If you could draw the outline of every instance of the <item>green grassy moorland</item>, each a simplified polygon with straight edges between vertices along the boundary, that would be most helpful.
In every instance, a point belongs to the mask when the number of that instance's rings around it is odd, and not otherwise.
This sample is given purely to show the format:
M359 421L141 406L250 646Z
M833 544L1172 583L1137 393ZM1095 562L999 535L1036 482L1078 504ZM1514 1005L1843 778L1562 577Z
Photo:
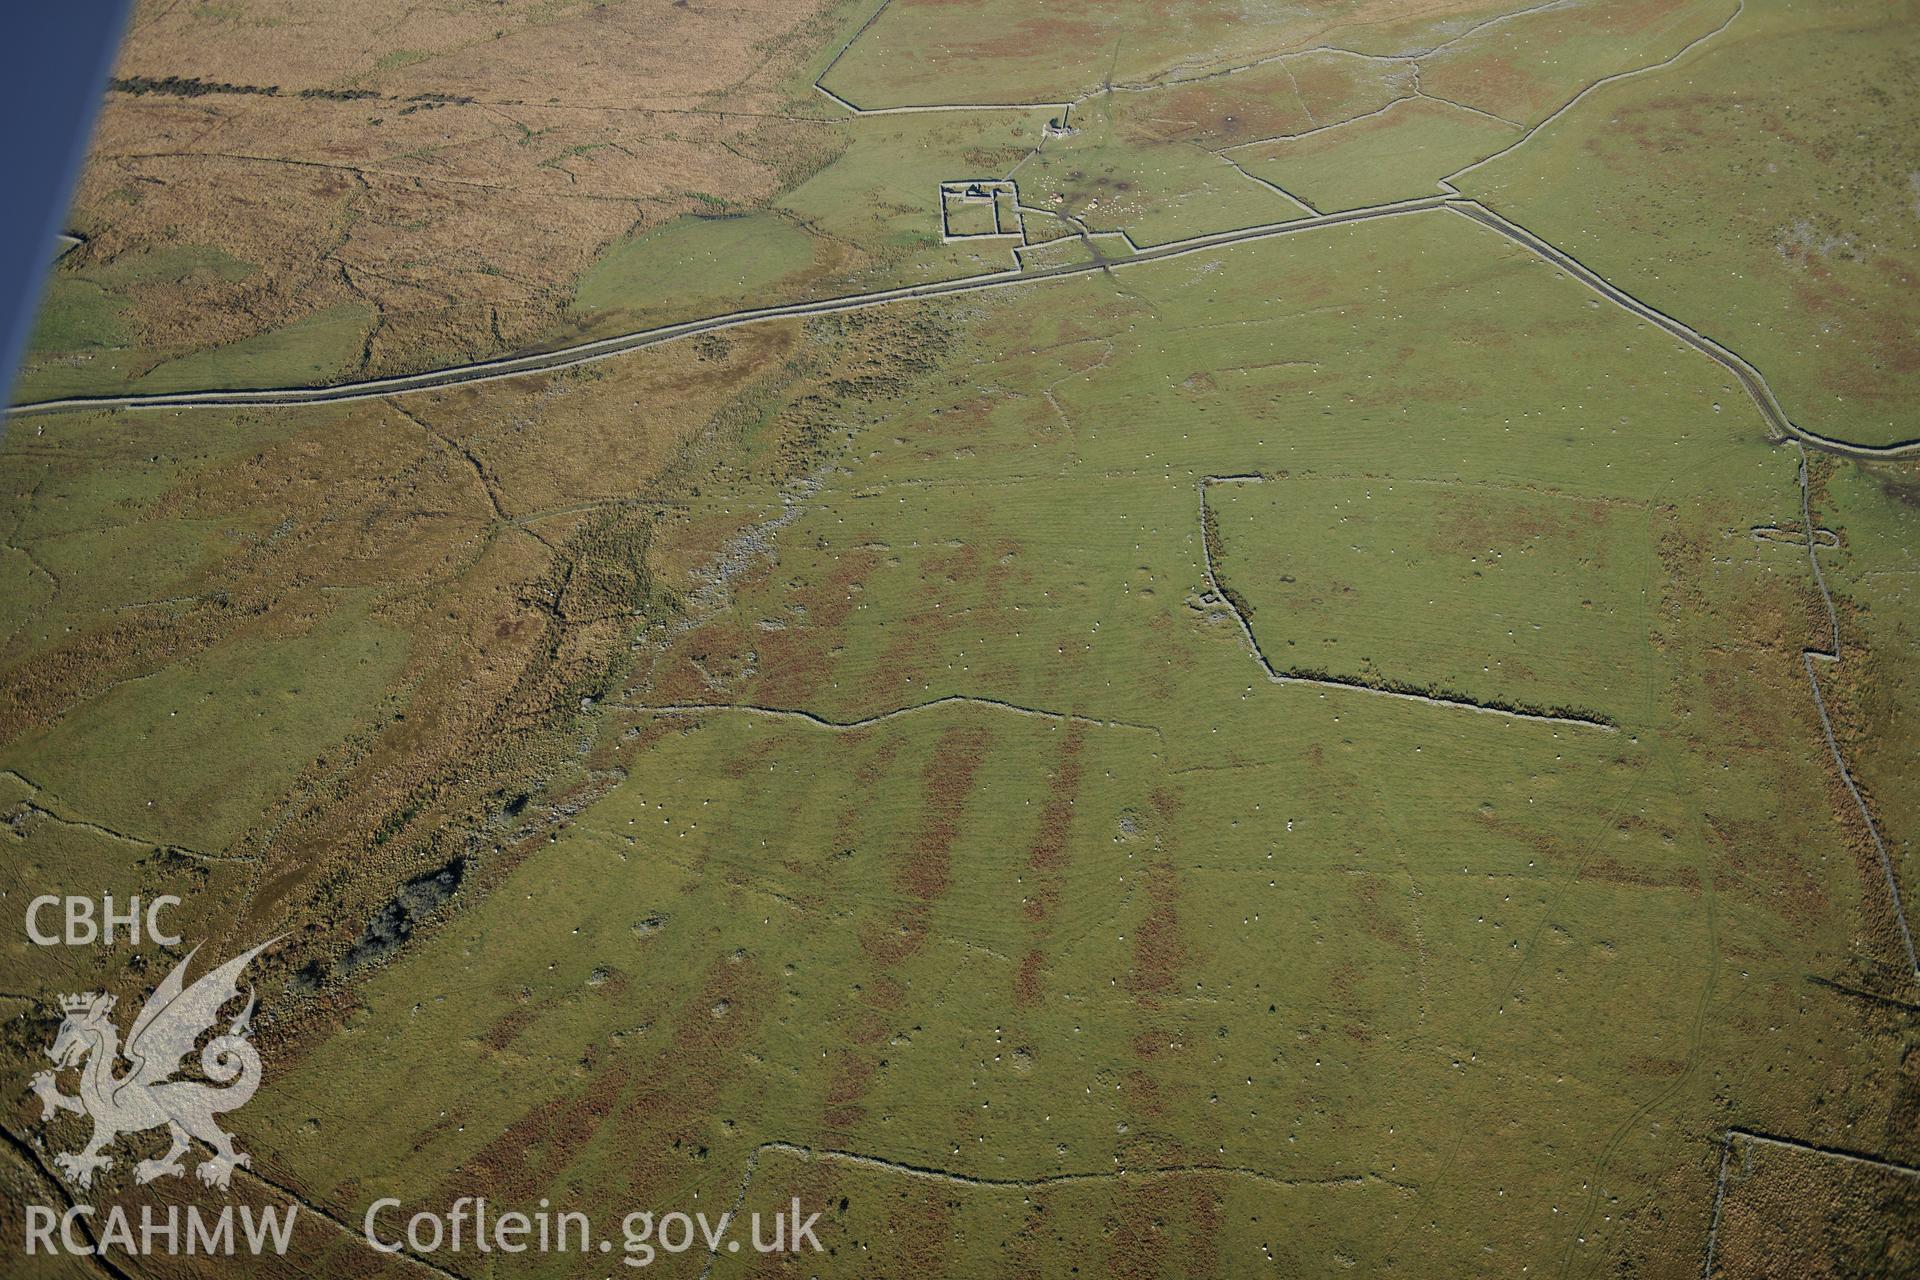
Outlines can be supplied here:
M1807 428L1846 440L1882 442L1914 437L1910 409L1920 388L1920 363L1912 358L1920 265L1920 219L1915 212L1920 132L1910 34L1916 7L1847 1L1813 6L1771 0L1750 0L1725 32L1686 57L1684 91L1668 76L1649 76L1605 86L1524 147L1457 180L1461 187L1654 305L1681 317L1761 367L1790 414Z
M1723 371L1444 211L1006 293L938 311L958 353L851 430L842 467L798 508L739 491L705 493L696 509L765 524L775 555L746 561L727 597L654 634L629 687L608 701L600 762L623 779L481 901L363 988L364 1006L260 1100L262 1149L322 1202L460 1192L614 1205L696 1203L757 1205L822 1200L839 1272L1136 1266L1151 1274L1236 1273L1269 1259L1293 1272L1684 1271L1698 1263L1723 1126L1854 1133L1862 1144L1907 1155L1885 1025L1874 1006L1808 985L1810 975L1886 992L1902 981L1879 884L1833 791L1798 655L1817 629L1810 582L1748 532L1797 511L1794 455L1772 447ZM1484 613L1522 604L1550 637L1584 633L1622 668L1607 706L1618 732L1544 725L1260 679L1238 631L1205 604L1199 478L1248 471L1471 502L1493 484L1509 498L1478 508L1496 545L1537 537L1538 511L1607 509L1590 570L1635 624L1606 620L1553 582L1482 585L1433 575L1466 615L1450 644L1502 648Z
M1559 708L1606 720L1610 703L1636 700L1647 678L1648 634L1652 624L1650 531L1644 504L1469 485L1294 476L1290 473L1265 480L1209 484L1206 501L1216 537L1215 570L1224 590L1244 610L1267 659L1278 669L1536 709Z
M128 330L124 315L132 302L155 290L174 294L247 279L256 268L212 247L184 246L127 254L99 267L57 268L50 280L27 355L12 392L15 400L185 390L208 387L264 387L318 384L334 380L356 360L375 317L370 307L350 303L322 310L278 329L212 347L192 348L145 340Z

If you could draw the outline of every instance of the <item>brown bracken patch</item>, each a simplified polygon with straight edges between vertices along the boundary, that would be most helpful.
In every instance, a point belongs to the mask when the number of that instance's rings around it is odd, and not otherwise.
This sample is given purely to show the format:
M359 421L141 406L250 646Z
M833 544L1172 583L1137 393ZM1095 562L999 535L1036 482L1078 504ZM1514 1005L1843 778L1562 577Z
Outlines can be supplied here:
M922 780L926 814L922 827L896 877L901 890L923 901L933 901L945 895L950 883L949 857L980 761L989 741L987 732L979 728L950 729L939 739Z

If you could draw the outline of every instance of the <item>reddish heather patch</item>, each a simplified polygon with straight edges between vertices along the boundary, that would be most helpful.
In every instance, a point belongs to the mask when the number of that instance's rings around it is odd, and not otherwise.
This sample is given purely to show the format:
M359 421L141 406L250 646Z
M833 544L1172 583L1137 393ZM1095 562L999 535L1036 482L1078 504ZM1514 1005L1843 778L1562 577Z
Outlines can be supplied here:
M1643 867L1629 866L1608 855L1595 855L1584 864L1581 871L1581 879L1648 888L1678 888L1689 893L1697 893L1701 887L1701 880L1697 870L1691 867L1678 867L1662 874Z
M950 852L989 737L985 730L975 728L947 730L938 741L923 778L925 817L920 833L896 876L902 890L923 901L934 901L945 894L950 884Z
M1124 1078L1123 1087L1129 1106L1136 1115L1154 1117L1164 1114L1159 1082L1151 1073L1140 1067L1129 1071Z
M957 1202L950 1189L943 1189L919 1179L906 1179L889 1207L884 1235L889 1265L871 1274L891 1276L944 1276L950 1274L955 1237L953 1215Z
M1043 1187L1030 1190L1022 1198L1018 1223L1010 1228L1004 1248L999 1275L1041 1277L1047 1274L1046 1245L1063 1241L1062 1224L1076 1222L1075 1215L1061 1212L1056 1205L1054 1193Z
M1210 1179L1195 1178L1186 1180L1184 1201L1187 1212L1188 1228L1184 1243L1190 1275L1218 1275L1218 1237L1221 1225L1221 1197L1210 1184Z
M1576 867L1581 860L1579 851L1566 848L1556 837L1529 828L1522 824L1506 820L1484 810L1476 810L1472 816L1476 823L1492 831L1531 847L1556 869L1567 870Z
M931 666L940 648L939 642L957 626L969 603L956 590L981 578L981 550L970 542L951 550L950 554L930 556L925 565L915 611L899 623L899 633L879 659L875 671L891 688L905 682L916 672Z
M628 730L620 739L620 750L629 762L637 758L666 738L688 732L689 722L683 718L656 716Z
M877 965L895 965L914 955L925 945L929 932L926 905L916 904L895 912L885 924L871 923L862 926L860 938L862 952Z
M846 1034L850 1043L858 1046L871 1047L882 1043L888 1037L889 1023L870 1007L860 1012L854 1019ZM896 1002L888 1001L886 1007L896 1007Z
M1920 289L1920 280L1894 259L1877 254L1863 263L1843 264L1848 269L1838 272L1802 252L1800 256L1801 274L1791 283L1797 312L1811 318L1808 328L1842 335L1842 342L1828 341L1820 346L1821 386L1850 398L1879 404L1898 400L1907 393L1897 377L1920 371L1920 345L1913 342L1914 307L1864 301L1855 284L1872 287L1879 298L1912 299Z
M1162 860L1149 866L1145 873L1149 905L1146 916L1134 933L1131 966L1127 981L1128 988L1139 995L1157 994L1170 989L1184 958L1176 903L1179 895L1177 874L1170 861Z
M712 680L725 688L755 664L759 635L744 624L729 622L710 624L688 633L681 646L691 661Z
M1716 886L1724 891L1737 890L1750 899L1759 900L1789 923L1805 928L1829 917L1833 907L1820 881L1794 856L1781 856L1777 832L1770 826L1752 821L1709 814L1705 818L1706 837L1717 848Z
M980 396L963 402L944 406L938 414L922 416L917 420L915 435L922 437L938 437L976 439L987 436L992 428L991 418L996 406L1003 402L997 397ZM936 457L940 455L923 451L921 457Z
M1085 739L1085 726L1075 721L1064 731L1058 762L1037 835L1030 848L1028 866L1037 871L1058 871L1067 861L1067 844L1072 825L1074 807L1081 779L1080 753Z
M581 1093L544 1103L513 1124L453 1173L451 1181L464 1194L482 1190L504 1202L532 1203L611 1115L628 1079L623 1072L604 1068Z
M482 1038L483 1043L497 1051L505 1049L520 1036L536 1016L537 1010L531 1005L523 1005L510 1011L496 1022Z
M818 628L834 629L843 626L852 613L858 591L881 562L881 554L868 550L851 550L836 555L833 570L822 585L815 590L794 592L791 601L804 607L808 625Z
M842 1050L835 1056L824 1098L825 1108L821 1122L827 1131L845 1134L859 1127L867 1114L863 1102L869 1085L877 1069L873 1060L865 1054L854 1050Z
M807 706L827 682L831 652L852 613L865 580L880 565L881 556L873 551L856 550L837 555L831 572L822 582L791 587L787 597L789 625L781 630L758 632L760 659L755 689L758 699L771 705L794 707Z
M1359 902L1359 917L1366 932L1375 939L1403 950L1412 951L1413 945L1398 924L1380 905L1382 885L1377 877L1367 876L1360 880L1356 892Z
M806 708L827 683L829 674L829 648L833 642L831 634L824 635L812 628L792 627L785 630L765 633L759 643L760 659L754 689L755 699L767 705L791 708Z
M1037 50L1096 47L1105 43L1105 31L1096 17L1075 18L1028 15L1002 25L988 21L981 25L988 34L973 40L954 43L945 53L953 64L983 63L988 64L1011 62L1018 64L1032 60Z
M896 1010L904 1006L908 996L908 986L891 973L881 973L873 978L867 986L866 995L870 1006L875 1009ZM875 1029L873 1040L864 1042L876 1042L886 1034L887 1024L875 1013L869 1017Z
M1016 1006L1023 1008L1033 1008L1039 1004L1043 996L1042 975L1046 962L1043 952L1037 948L1032 948L1023 956L1015 977L1014 990Z
M930 556L927 561L926 572L930 577L943 576L950 584L973 578L977 575L981 559L979 550L973 543L963 543L949 554Z
M777 754L782 744L778 738L769 735L752 743L724 762L722 772L728 778L738 780L763 772L768 760Z
M1107 1231L1103 1233L1110 1242L1104 1274L1112 1280L1153 1280L1171 1273L1186 1274L1185 1268L1170 1268L1166 1253L1169 1241L1166 1226L1168 1215L1163 1200L1164 1188L1156 1183L1124 1183L1111 1216L1106 1219Z
M902 690L917 687L915 676L932 667L942 639L955 628L961 611L948 589L950 580L943 578L923 583L917 593L917 608L889 624L894 636L873 665L861 693L878 706L899 700Z
M1708 94L1680 96L1671 95L1636 106L1616 107L1610 130L1587 141L1584 148L1615 170L1624 172L1645 163L1649 156L1667 152L1683 152L1708 135L1708 131L1700 122L1700 113L1716 111L1720 103ZM1777 117L1767 117L1762 124L1771 130L1775 123L1784 123ZM1616 144L1623 138L1632 144L1632 152Z
M646 685L648 697L658 702L681 705L714 701L712 690L684 649L675 649L661 657Z
M758 1010L746 997L767 995L767 983L752 960L727 957L712 961L699 987L680 1013L671 1044L689 1066L702 1061L702 1056L737 1049L758 1020ZM715 1016L724 1007L725 1016Z
M860 768L855 775L861 786L869 793L881 783L899 752L899 739L890 738L879 745L869 759Z
M1423 86L1438 96L1520 121L1538 117L1569 95L1564 87L1538 75L1533 65L1521 66L1500 52L1488 51L1475 56L1451 59L1432 76L1423 76Z
M881 740L872 753L853 773L853 779L857 786L849 790L846 801L835 818L835 839L839 848L850 849L860 842L863 823L871 809L875 792L897 756L901 740L895 735ZM869 731L863 730L846 736L845 741L856 747L866 742Z
M1065 731L1045 810L1028 857L1028 889L1022 913L1029 922L1039 927L1036 943L1044 943L1050 931L1047 926L1064 892L1064 868L1068 859L1068 841L1072 827L1074 806L1081 780L1080 754L1085 738L1084 726L1075 722ZM1031 1007L1039 998L1039 972L1044 966L1044 955L1037 944L1015 975L1015 1001L1023 1007Z
M1232 92L1224 92L1218 82L1206 82L1165 91L1154 104L1149 119L1128 118L1129 135L1151 139L1170 138L1217 146L1304 131L1314 124L1294 94L1284 71L1237 76Z
M668 1044L652 1058L653 1068L613 1116L617 1148L636 1153L627 1170L634 1200L647 1201L651 1189L680 1176L678 1162L689 1148L703 1147L709 1135L699 1127L714 1116L717 1096L745 1058L740 1050L758 1034L766 1005L775 997L776 986L750 957L725 956L712 960L693 993L676 1012ZM561 1166L550 1165L556 1176Z

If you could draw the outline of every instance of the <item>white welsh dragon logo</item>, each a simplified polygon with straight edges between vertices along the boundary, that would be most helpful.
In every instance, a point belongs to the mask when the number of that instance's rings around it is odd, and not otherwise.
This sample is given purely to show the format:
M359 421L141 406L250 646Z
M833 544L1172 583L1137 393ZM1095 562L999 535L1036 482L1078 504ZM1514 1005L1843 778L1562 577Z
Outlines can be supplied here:
M162 1158L141 1160L133 1172L138 1183L185 1172L181 1160L196 1138L215 1153L197 1166L197 1175L205 1185L227 1188L234 1168L250 1164L213 1117L238 1108L253 1096L262 1078L261 1058L248 1039L255 1000L250 990L245 1009L200 1051L200 1068L212 1083L171 1079L202 1034L216 1023L221 1007L238 996L238 975L271 941L224 964L187 987L184 974L195 952L189 952L152 994L130 1028L124 1050L119 1047L119 1030L109 1018L116 997L99 993L60 997L65 1016L49 1054L60 1070L82 1065L77 1098L60 1093L56 1071L42 1071L32 1079L31 1090L41 1099L43 1122L64 1110L92 1118L92 1138L81 1151L54 1155L56 1166L79 1187L90 1187L94 1174L112 1165L104 1150L120 1136L165 1126L172 1144ZM115 1074L122 1055L130 1065L123 1074Z

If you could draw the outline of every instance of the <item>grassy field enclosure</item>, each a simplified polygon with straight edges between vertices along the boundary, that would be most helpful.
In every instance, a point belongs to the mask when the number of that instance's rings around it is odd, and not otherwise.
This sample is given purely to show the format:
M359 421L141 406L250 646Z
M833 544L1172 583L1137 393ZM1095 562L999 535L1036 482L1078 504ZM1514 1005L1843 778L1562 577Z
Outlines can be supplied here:
M1202 233L1290 220L1307 214L1300 204L1252 179L1224 159L1180 141L1165 142L1129 135L1127 126L1111 118L1104 98L1075 116L1075 135L1050 141L1018 171L1031 202L1096 231L1125 232L1133 243L1145 247Z
M1249 145L1235 151L1236 158L1252 172L1286 186L1316 208L1326 211L1361 207L1431 193L1442 176L1520 140L1521 128L1434 100L1410 97L1393 102L1379 113L1287 139Z
M1840 735L1861 782L1882 817L1883 832L1905 893L1920 880L1920 735L1920 676L1913 670L1912 655L1920 651L1920 470L1909 465L1878 467L1816 467L1813 511L1816 527L1832 528L1842 541L1839 550L1822 553L1830 584L1842 599L1843 646L1862 661L1822 677L1827 696L1840 707Z
M1460 178L1461 187L1654 305L1682 317L1763 368L1789 413L1837 437L1877 443L1914 436L1909 410L1920 387L1920 363L1913 358L1920 248L1913 173L1920 172L1915 61L1904 35L1920 12L1911 3L1795 5L1776 0L1748 0L1740 17L1718 38L1687 58L1684 92L1669 78L1646 77L1603 87L1521 150Z
M1577 709L1609 719L1608 705L1638 703L1650 664L1651 585L1634 577L1651 572L1650 533L1644 508L1592 499L1544 498L1536 493L1316 477L1211 485L1205 498L1219 545L1214 566L1224 588L1242 603L1267 659L1280 669L1442 691L1479 702Z

